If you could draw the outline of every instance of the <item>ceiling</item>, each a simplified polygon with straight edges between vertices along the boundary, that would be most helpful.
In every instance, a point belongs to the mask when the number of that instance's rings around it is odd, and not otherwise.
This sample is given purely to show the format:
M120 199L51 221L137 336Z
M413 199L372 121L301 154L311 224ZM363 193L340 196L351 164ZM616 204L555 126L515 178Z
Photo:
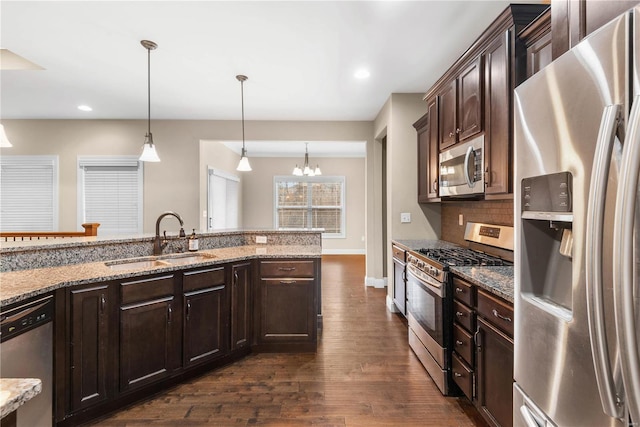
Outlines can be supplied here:
M34 118L53 119L145 119L147 115L147 50L139 44L143 38L155 41L159 48L151 52L151 119L237 120L240 116L240 83L234 78L239 73L250 77L244 86L246 120L373 120L391 93L424 93L471 44L507 5L509 1L281 1L158 1L49 1L39 2L2 0L0 7L0 45L44 69L0 70L0 117L14 119ZM370 71L370 78L357 80L353 72L363 67ZM76 109L81 104L90 105L94 111L84 112Z

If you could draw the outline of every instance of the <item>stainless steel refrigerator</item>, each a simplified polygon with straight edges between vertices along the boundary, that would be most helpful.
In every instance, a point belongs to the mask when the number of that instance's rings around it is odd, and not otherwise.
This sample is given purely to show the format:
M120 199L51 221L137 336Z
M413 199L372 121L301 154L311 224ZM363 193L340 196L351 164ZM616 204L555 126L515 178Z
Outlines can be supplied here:
M515 237L515 305L514 424L518 426L640 426L640 212L638 174L640 167L640 78L639 74L640 30L640 7L613 20L515 89L515 112Z

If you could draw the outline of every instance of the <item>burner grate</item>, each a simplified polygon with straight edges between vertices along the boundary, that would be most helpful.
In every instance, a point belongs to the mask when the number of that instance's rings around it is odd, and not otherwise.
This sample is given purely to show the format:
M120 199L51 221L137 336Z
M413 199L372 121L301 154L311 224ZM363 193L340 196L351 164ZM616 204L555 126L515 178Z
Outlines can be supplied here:
M490 255L480 252L465 248L433 249L423 249L418 249L418 252L430 259L431 259L444 265L453 266L507 266L512 265L512 263L501 258Z

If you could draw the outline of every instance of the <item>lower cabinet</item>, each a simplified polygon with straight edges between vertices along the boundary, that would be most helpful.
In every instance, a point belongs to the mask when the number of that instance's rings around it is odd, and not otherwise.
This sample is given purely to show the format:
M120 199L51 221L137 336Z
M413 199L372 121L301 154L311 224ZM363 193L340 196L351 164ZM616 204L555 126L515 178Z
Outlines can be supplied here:
M252 262L245 262L244 263L234 264L231 267L231 349L232 350L248 347L252 344L252 303L253 299L252 284Z
M109 283L71 289L67 292L67 298L69 309L68 319L69 329L70 391L71 389L70 404L72 410L80 410L104 401L109 397L114 377L109 370L111 361L109 349L110 326L109 313L114 303L110 290Z
M187 272L183 273L183 305L184 309L183 330L183 366L188 367L214 359L225 354L228 349L228 337L226 332L228 328L228 313L227 290L224 267L218 267Z
M121 302L120 309L120 335L119 346L120 392L136 389L169 376L180 365L181 333L182 322L175 298L176 279L174 274L120 283Z
M396 245L392 245L393 261L393 301L397 309L402 315L406 316L406 251Z

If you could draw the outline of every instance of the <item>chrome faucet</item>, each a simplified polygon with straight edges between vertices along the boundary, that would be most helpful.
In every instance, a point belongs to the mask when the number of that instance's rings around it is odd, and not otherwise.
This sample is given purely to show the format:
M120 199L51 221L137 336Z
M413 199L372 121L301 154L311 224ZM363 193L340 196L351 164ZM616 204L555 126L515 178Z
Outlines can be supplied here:
M168 211L163 213L157 218L155 230L155 236L153 254L156 255L160 255L163 249L168 243L166 236L166 231L163 232L164 239L161 239L160 234L160 223L163 218L167 216L173 216L177 218L181 226L179 234L180 237L185 237L186 235L183 227L184 223L180 215L172 211Z

